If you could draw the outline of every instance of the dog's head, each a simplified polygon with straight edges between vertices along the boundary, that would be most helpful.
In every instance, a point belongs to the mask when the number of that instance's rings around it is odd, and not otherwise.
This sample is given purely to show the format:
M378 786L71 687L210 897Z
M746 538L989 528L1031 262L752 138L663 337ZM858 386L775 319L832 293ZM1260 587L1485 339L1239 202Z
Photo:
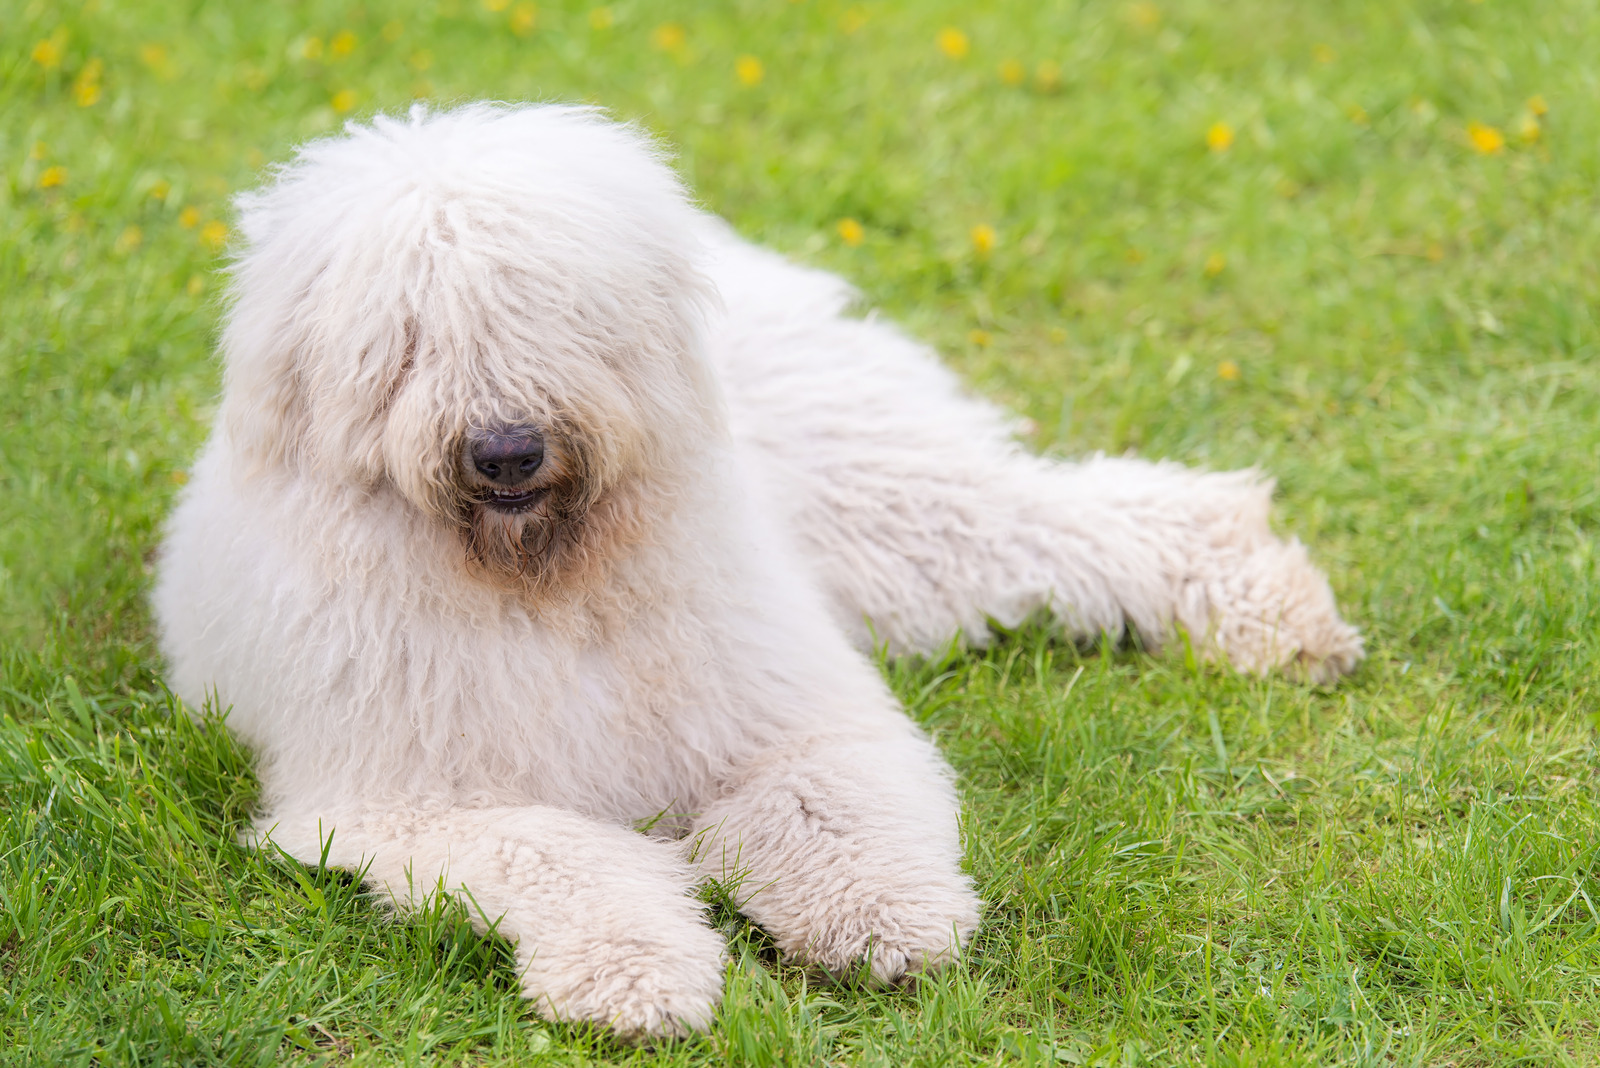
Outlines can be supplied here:
M236 262L223 348L227 366L222 425L242 463L376 488L389 484L420 510L458 529L468 556L490 574L522 582L545 583L647 512L639 495L669 491L721 426L718 398L698 337L709 285L694 270L697 218L677 179L645 137L583 108L476 106L436 115L415 109L407 120L381 118L304 148L267 188L239 199L245 246Z

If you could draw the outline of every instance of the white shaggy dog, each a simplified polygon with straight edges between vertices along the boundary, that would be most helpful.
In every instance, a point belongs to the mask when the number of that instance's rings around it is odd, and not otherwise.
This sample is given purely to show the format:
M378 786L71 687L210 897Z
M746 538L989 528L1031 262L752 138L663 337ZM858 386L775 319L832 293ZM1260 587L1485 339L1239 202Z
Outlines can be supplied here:
M925 651L1049 607L1074 635L1136 630L1156 642L1184 627L1204 651L1252 672L1286 665L1321 680L1351 669L1362 648L1303 549L1268 530L1269 486L1253 474L1206 474L1119 458L1063 466L1019 451L996 410L969 398L924 349L885 324L844 316L852 294L841 281L750 247L690 204L674 175L641 135L580 108L478 106L375 123L306 147L265 190L240 199L244 235L222 347L227 369L219 420L168 531L154 598L173 688L194 705L213 690L261 761L260 831L298 858L358 868L402 905L442 884L514 941L524 989L544 1013L643 1037L706 1027L720 996L724 949L691 893L698 877L736 874L739 906L794 959L887 982L947 962L976 928L979 903L961 870L956 797L945 761L904 715L862 651L877 637L898 652Z

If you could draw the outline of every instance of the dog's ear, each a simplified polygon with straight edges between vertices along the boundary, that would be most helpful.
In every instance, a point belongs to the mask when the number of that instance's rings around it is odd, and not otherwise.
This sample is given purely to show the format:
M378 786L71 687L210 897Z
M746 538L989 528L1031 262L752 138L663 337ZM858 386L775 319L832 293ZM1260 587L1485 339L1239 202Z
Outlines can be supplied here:
M339 232L356 209L348 190L336 187L319 195L301 183L281 183L237 200L245 240L231 268L228 312L220 346L226 372L221 424L240 458L252 469L264 467L297 470L313 467L354 482L371 482L382 475L382 419L418 361L419 319L411 301L418 271L406 233Z
M251 470L297 468L302 463L308 416L305 387L293 340L282 335L281 323L272 322L258 297L241 277L236 263L230 298L231 305L221 340L220 353L224 366L224 387L219 422L237 457Z
M293 359L285 355L265 367L257 365L235 371L231 364L225 376L224 401L220 415L221 424L236 455L252 469L277 468L298 468L304 461L304 438L308 420L303 391Z
M292 306L272 316L257 307L258 293L237 302L224 335L225 392L221 421L238 454L254 466L320 470L360 484L374 481L383 475L382 441L385 418L415 369L420 334L414 316L398 305L374 315L371 309L342 309L337 300L320 299L314 287Z

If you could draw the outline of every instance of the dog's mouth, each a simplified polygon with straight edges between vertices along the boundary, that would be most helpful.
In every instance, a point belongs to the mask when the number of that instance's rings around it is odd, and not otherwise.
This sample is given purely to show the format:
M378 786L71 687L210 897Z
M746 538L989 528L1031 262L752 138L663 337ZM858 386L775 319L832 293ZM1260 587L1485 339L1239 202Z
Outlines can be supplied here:
M528 511L539 503L548 492L549 486L522 490L486 490L479 499L485 507L497 512L512 514Z

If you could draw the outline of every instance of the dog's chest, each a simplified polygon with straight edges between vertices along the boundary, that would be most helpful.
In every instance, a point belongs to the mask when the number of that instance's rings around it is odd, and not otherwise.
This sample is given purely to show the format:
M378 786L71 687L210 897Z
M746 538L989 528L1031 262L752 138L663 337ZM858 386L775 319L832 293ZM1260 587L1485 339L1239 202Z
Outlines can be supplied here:
M469 794L502 803L540 803L575 809L603 818L637 820L694 805L733 761L749 750L751 740L721 694L713 669L700 658L677 656L652 636L663 632L641 627L609 642L570 643L532 619L477 638L479 648L495 644L498 670L463 687L459 700L440 704L454 722L436 733L447 737L452 777ZM685 636L680 629L670 635L680 641Z

